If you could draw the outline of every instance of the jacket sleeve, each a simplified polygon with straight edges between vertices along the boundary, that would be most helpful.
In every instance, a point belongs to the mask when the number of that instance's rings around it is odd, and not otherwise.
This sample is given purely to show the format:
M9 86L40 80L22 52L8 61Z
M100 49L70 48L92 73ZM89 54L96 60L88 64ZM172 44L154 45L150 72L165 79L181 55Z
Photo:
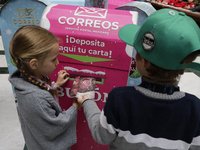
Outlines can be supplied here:
M105 111L109 110L107 109L113 109L109 107L107 102L102 112L100 110L96 104L93 100L87 100L87 101L83 103L84 113L86 117L90 130L95 141L99 143L100 144L106 145L112 143L116 138L118 133L116 128L110 123L107 122L107 116L105 115ZM116 120L114 113L109 115L113 117L113 120ZM110 110L109 113L111 112L112 113L114 111Z

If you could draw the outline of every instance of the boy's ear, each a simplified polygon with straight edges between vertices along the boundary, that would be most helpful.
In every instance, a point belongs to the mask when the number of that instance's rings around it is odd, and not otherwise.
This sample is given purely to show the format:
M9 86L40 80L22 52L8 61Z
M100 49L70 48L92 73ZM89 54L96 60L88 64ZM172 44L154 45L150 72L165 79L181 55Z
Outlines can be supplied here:
M150 64L150 62L144 58L142 56L142 64L145 69L149 68Z
M33 70L37 69L38 65L38 60L36 59L31 59L29 63L30 68Z

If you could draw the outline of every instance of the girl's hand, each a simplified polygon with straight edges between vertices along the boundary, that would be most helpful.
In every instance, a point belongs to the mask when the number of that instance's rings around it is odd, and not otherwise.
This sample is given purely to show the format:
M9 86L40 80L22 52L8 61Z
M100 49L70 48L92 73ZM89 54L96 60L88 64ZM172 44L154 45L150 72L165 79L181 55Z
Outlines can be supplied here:
M82 107L82 105L78 103L77 99L74 99L72 106L74 106L78 109Z
M70 74L66 72L68 71L64 70L60 70L58 73L58 77L56 82L55 82L54 86L58 88L59 87L63 85L69 78L70 77L65 77Z

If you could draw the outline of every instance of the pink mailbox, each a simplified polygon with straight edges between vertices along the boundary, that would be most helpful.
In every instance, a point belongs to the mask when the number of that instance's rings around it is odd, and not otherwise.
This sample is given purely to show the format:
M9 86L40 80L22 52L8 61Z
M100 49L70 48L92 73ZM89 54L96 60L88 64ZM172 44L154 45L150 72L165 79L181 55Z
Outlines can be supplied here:
M56 80L58 70L65 69L70 75L70 80L59 89L60 97L59 102L62 109L66 109L72 104L73 98L70 97L70 90L75 76L92 77L96 79L95 95L95 100L100 109L104 107L108 94L112 88L120 86L126 86L128 77L132 54L133 49L132 49L119 39L118 34L119 29L126 24L137 24L138 13L133 11L111 10L98 8L63 5L56 5L50 4L45 10L42 16L41 22L41 26L47 29L56 35L59 39L60 52L58 58L60 63L51 78L52 80ZM107 149L107 146L100 145L94 141L89 130L82 108L78 111L77 134L77 144L72 147L72 150L76 150L80 149L85 150L93 149L96 150L100 149L102 150Z

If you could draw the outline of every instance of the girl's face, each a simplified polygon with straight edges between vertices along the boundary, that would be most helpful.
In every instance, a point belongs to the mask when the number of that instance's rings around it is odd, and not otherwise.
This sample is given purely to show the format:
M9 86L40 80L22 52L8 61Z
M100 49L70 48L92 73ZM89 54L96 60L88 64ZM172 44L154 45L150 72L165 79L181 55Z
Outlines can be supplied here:
M46 57L42 62L38 62L38 66L36 70L35 69L35 74L37 78L41 79L43 75L44 76L48 76L51 75L56 68L56 67L59 63L58 59L57 58L57 57L59 53L59 47L58 43L55 43L53 46L53 47L49 52Z

